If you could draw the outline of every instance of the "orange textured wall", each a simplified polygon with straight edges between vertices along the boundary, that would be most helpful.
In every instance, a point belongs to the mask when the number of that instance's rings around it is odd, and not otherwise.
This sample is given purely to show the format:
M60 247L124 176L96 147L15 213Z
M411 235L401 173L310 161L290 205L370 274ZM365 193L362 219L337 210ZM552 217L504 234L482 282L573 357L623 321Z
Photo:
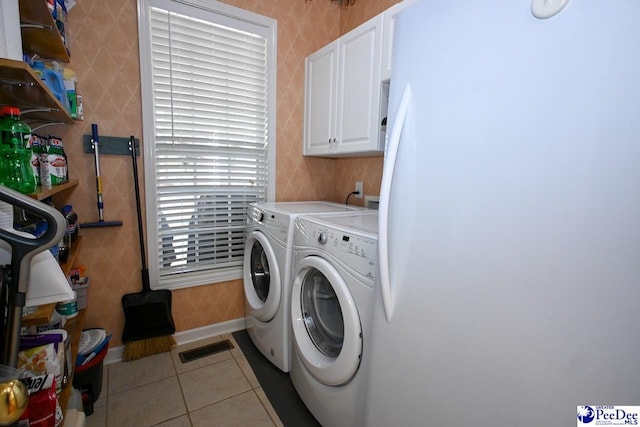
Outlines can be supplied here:
M343 201L357 179L364 181L365 194L378 194L382 168L382 157L342 160L302 157L304 57L393 4L395 0L356 0L356 4L344 9L327 0L222 0L227 3L276 19L278 23L277 126L277 146L276 197L278 201L301 200L326 200ZM55 126L42 129L41 133L57 134L63 138L70 165L70 176L79 178L80 182L76 188L55 198L56 205L72 203L82 222L97 221L93 155L83 152L82 136L91 132L91 123L97 123L102 136L142 137L139 66L137 35L136 0L112 0L108 2L78 2L68 15L72 60L69 66L78 73L78 92L84 96L85 120L70 126ZM112 346L121 345L120 336L124 322L120 299L123 294L139 291L141 286L139 254L131 162L128 156L101 155L101 166L106 220L120 220L124 224L120 227L83 229L84 242L76 263L85 266L91 279L86 327L102 327L113 333ZM178 331L187 330L244 316L242 281L227 282L173 291L173 313ZM139 162L141 179L144 159Z

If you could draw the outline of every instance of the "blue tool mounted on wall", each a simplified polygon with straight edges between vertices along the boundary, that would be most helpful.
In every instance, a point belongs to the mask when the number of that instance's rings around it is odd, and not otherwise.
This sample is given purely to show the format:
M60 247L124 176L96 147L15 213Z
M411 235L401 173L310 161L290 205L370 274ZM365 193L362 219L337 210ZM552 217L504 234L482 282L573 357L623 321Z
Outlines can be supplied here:
M122 226L122 221L105 221L104 216L104 204L102 196L102 186L99 157L100 149L100 145L98 133L98 124L92 124L92 132L91 145L94 153L96 176L97 203L98 213L98 221L90 223L81 223L80 226L84 228L99 227L105 227Z

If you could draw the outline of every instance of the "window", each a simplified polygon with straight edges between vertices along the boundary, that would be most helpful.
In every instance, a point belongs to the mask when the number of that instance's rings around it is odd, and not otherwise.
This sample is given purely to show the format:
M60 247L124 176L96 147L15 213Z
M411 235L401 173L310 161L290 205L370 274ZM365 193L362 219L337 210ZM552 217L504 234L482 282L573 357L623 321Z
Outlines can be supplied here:
M143 112L148 255L151 283L154 288L178 288L240 278L242 274L246 215L248 203L275 199L275 124L276 24L274 20L211 0L139 0L139 26Z

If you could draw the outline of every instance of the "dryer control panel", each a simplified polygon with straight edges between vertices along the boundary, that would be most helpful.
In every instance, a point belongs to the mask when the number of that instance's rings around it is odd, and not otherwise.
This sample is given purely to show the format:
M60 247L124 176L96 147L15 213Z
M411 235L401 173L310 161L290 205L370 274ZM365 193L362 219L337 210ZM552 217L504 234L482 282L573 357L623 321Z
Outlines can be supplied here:
M286 244L289 237L290 215L265 210L255 206L250 206L247 216L247 224L250 226L260 225L264 231L268 233L278 240Z

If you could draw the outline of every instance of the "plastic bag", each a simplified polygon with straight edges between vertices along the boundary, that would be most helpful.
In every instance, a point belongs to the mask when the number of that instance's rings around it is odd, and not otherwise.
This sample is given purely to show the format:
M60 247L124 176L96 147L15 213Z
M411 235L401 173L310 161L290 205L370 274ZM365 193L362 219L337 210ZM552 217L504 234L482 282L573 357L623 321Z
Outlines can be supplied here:
M62 411L59 404L56 392L55 380L51 374L42 378L38 383L37 391L29 387L30 394L28 407L22 415L18 424L20 427L24 426L33 427L55 427L60 425L63 419Z

